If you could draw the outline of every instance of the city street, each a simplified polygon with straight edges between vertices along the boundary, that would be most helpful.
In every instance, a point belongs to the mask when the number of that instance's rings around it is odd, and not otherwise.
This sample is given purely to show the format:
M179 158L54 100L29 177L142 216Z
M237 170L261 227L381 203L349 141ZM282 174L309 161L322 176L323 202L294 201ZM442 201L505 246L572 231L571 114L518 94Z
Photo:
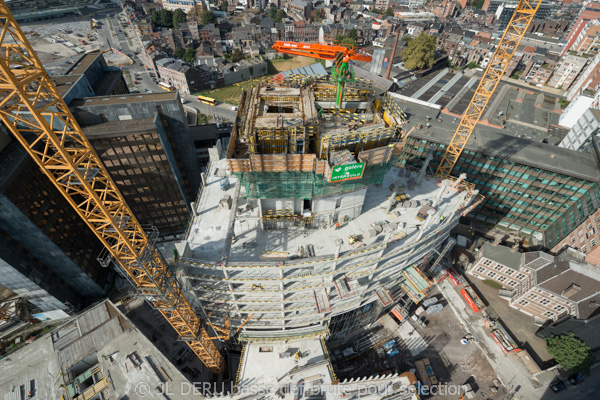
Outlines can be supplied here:
M146 68L147 61L141 52L141 49L137 42L133 28L129 25L122 26L119 20L119 14L107 15L102 21L102 25L98 32L100 38L102 50L108 46L108 42L113 47L121 51L126 54L133 60L133 64L122 67L125 74L125 78L132 93L146 93L161 92L164 90L154 81L159 82L158 78L152 76L150 70ZM198 101L196 96L180 93L180 96L186 100L184 107L189 111L194 110L210 117L212 122L234 121L237 111L231 110L231 106L227 104L220 104L213 106ZM128 37L124 36L126 32ZM112 24L113 29L109 26Z

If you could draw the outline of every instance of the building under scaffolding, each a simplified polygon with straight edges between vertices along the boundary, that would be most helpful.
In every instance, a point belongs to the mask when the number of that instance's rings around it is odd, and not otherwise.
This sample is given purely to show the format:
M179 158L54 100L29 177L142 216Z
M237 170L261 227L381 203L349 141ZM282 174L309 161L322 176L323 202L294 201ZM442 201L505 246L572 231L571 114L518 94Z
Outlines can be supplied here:
M360 81L346 86L342 108L335 109L335 85L324 78L293 77L279 82L259 83L242 95L238 116L225 157L213 157L195 211L180 258L185 289L199 312L216 323L228 317L234 330L241 326L240 339L247 341L329 335L341 337L373 322L383 312L387 312L399 303L420 302L431 283L423 271L445 251L450 230L457 224L459 217L480 201L465 179L438 181L427 174L427 161L420 171L399 170L395 165L406 135L401 129L404 115L391 98L375 94L368 82Z

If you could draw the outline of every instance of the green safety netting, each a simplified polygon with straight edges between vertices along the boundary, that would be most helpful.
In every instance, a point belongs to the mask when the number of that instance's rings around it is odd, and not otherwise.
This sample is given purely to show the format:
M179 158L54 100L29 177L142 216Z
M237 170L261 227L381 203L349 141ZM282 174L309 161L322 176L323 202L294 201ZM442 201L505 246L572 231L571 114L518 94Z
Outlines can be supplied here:
M329 183L324 175L313 172L247 172L234 174L245 188L247 198L265 199L272 198L287 198L310 199L314 197L330 195L357 190L372 184L380 184L386 174L397 160L393 156L389 162L379 165L371 165L366 167L362 178L348 181Z

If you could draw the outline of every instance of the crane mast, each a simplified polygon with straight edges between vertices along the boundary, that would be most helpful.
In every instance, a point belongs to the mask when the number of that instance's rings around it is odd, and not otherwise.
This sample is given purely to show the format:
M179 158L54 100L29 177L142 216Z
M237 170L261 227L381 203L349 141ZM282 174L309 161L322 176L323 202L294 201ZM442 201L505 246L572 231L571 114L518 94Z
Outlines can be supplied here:
M216 347L201 321L184 296L178 281L135 217L118 188L75 119L13 16L4 0L0 1L0 118L6 126L113 256L137 288L165 318L208 368L215 372L223 372L225 365L224 358Z
M520 0L508 25L487 67L470 103L467 108L439 165L435 174L443 178L448 177L452 171L482 114L531 22L540 5L542 0Z

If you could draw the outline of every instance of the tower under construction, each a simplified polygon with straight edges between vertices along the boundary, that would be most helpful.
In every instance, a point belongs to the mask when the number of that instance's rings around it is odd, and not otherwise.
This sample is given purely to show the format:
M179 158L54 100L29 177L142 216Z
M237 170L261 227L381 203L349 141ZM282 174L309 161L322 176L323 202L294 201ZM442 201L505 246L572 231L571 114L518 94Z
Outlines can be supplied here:
M466 213L479 202L478 194L462 179L438 181L432 178L426 162L419 170L411 171L394 166L407 134L401 130L404 115L390 96L379 96L365 80L346 85L341 109L335 106L336 84L324 78L290 76L282 79L259 83L243 94L228 148L214 150L181 257L184 287L196 310L218 325L223 319L229 320L232 329L239 328L242 341L315 336L342 337L375 320L382 312L394 310L401 316L404 305L421 300L431 283L426 274L450 246L449 234L461 215Z

